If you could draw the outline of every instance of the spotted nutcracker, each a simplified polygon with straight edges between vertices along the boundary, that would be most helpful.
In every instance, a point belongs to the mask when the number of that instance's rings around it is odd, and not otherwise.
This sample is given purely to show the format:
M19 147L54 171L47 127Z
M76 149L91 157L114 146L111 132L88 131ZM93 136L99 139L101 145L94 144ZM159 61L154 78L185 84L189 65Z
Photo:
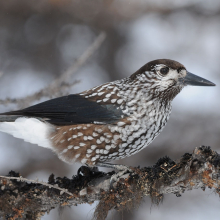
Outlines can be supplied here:
M50 149L56 153L61 160L71 164L77 162L91 166L109 166L107 162L127 157L136 153L148 146L159 134L166 124L171 112L171 103L174 98L186 85L203 86L216 86L213 83L200 77L188 72L184 66L176 61L165 59L150 61L129 77L104 84L85 91L79 94L74 94L53 99L21 110L3 113L0 116L0 131L11 134L15 137L23 139L28 142Z

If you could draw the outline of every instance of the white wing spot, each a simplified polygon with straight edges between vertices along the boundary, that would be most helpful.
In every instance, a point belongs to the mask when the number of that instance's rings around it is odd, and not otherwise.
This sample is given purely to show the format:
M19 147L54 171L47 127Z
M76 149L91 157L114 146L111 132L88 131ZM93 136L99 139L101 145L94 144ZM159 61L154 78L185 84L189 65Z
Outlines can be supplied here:
M117 124L118 126L122 126L126 124L125 122L118 122Z
M85 159L85 158L81 160L81 164L82 162L83 164L87 162L88 159Z
M101 129L98 129L97 132L100 133L104 130Z
M93 150L97 148L97 146L95 145L91 145L91 149L93 149Z
M100 138L101 143L102 142L106 139L102 136Z
M98 95L99 96L103 95L105 93L103 92L99 92Z
M96 159L96 157L92 157L91 161L95 161Z
M110 93L108 94L106 94L106 98L108 98L113 94Z
M96 142L97 144L101 144L101 142L98 138Z
M65 149L60 153L62 154L67 152L68 150L69 149Z
M69 145L68 148L68 149L72 149L73 147L73 145Z
M119 104L121 104L123 101L123 99L120 99L116 102Z
M111 149L111 145L106 145L105 148L106 150L110 150Z
M77 154L76 153L75 158L77 158L81 155L79 154Z
M114 137L113 137L115 141L119 139L120 136L118 135L114 135Z
M93 133L93 137L99 136L98 135L98 134L94 132Z
M87 153L92 153L92 151L93 150L89 149L88 148Z

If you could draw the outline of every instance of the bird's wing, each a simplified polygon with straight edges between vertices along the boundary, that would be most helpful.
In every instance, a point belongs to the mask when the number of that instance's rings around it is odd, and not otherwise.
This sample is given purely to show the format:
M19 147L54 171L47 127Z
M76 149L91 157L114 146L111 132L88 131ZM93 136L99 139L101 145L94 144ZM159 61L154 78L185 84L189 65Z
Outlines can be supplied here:
M4 113L0 114L1 115L15 115L33 117L37 117L46 120L52 124L60 125L81 124L90 123L111 124L116 122L121 119L124 115L121 109L117 105L109 104L103 105L87 99L77 94L75 95L70 95L57 98L46 101L21 110Z

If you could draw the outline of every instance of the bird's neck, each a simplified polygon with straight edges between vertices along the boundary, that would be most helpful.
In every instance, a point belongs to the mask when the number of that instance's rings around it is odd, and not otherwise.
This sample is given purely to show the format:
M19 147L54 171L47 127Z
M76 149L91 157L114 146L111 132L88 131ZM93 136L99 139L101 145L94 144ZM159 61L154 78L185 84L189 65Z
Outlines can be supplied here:
M168 115L170 114L171 110L171 103L172 99L166 99L162 97L161 96L155 89L151 89L151 87L146 83L144 84L139 81L132 81L128 78L124 79L120 81L116 81L115 88L117 88L116 92L118 96L122 99L123 99L125 104L120 107L127 112L132 114L136 114L141 116L152 110L153 110L155 114L156 114L162 111L163 112Z

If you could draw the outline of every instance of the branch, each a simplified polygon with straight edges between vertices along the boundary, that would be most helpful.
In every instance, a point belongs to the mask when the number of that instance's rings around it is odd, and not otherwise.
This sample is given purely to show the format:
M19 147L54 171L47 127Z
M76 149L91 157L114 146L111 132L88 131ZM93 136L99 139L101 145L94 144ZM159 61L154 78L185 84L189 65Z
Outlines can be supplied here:
M17 104L21 107L27 106L31 103L43 97L56 97L61 96L66 94L63 91L71 87L80 81L75 81L71 83L68 82L72 80L71 79L72 75L78 71L88 60L99 48L105 40L106 36L105 32L101 32L97 38L95 40L79 58L73 65L69 67L67 71L63 73L60 77L51 82L47 87L32 95L28 96L24 98L14 99L9 98L2 100L0 98L0 104L2 105L11 104L9 103Z
M220 155L213 151L208 147L203 146L195 149L193 154L185 153L179 161L175 162L167 157L161 158L153 167L137 168L131 168L132 171L117 178L115 183L110 188L110 179L114 172L109 173L105 173L83 166L79 170L77 175L71 179L65 178L67 177L54 179L53 173L49 178L48 183L44 183L37 181L24 179L11 170L8 177L0 176L0 216L11 218L28 219L38 219L46 213L58 206L68 206L86 203L90 204L97 200L100 201L97 207L94 215L95 219L102 220L106 218L109 210L114 208L118 210L129 209L133 209L139 205L143 197L150 196L153 203L159 204L165 194L172 193L179 196L187 190L202 188L204 191L206 187L213 188L217 194L220 194Z

